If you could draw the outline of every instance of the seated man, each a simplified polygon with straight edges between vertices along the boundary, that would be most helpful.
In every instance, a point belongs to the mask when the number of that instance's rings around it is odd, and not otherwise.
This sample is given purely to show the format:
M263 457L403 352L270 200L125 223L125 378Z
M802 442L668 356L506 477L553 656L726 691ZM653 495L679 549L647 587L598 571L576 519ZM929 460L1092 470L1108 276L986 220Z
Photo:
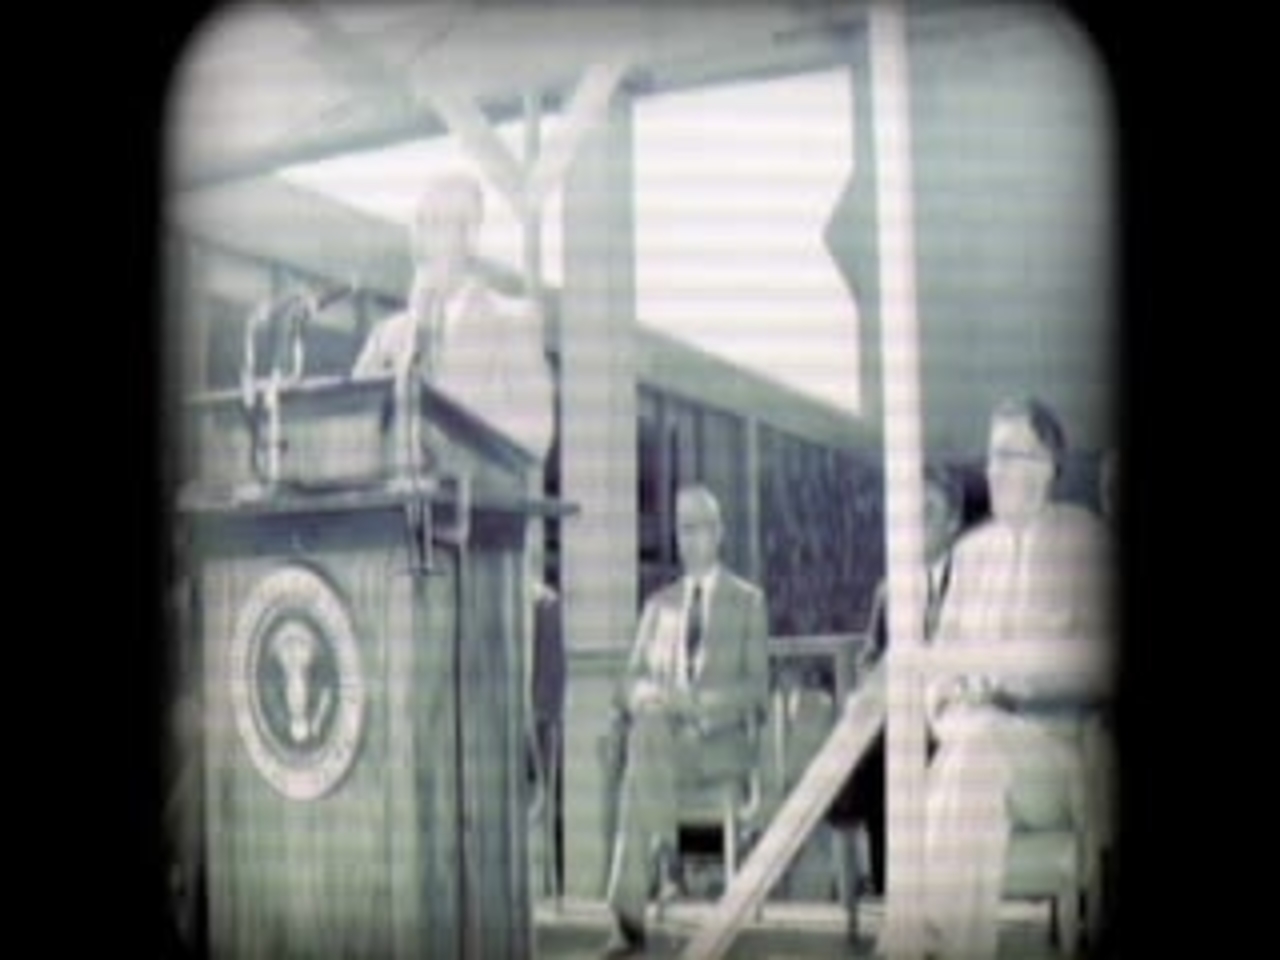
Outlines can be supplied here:
M725 570L718 561L723 526L718 501L704 486L681 488L676 501L677 542L684 573L681 579L655 592L645 602L628 668L617 690L616 707L624 718L625 760L618 800L617 826L608 885L608 899L618 926L605 951L609 957L643 952L645 944L644 916L654 869L674 855L677 839L677 808L680 786L724 782L744 777L758 761L749 732L750 719L764 717L768 696L767 606L762 590Z
M554 426L553 387L543 344L540 316L532 304L506 299L486 287L473 271L473 253L483 216L483 196L479 183L465 175L449 175L433 180L420 201L411 224L411 252L415 270L407 310L385 320L373 329L353 367L353 378L401 373L415 361L424 379L507 434L541 461L551 447Z
M931 638L951 573L951 546L961 528L963 520L963 489L958 476L941 466L933 466L925 472L924 498L925 558L927 569L924 635L926 642ZM860 822L867 828L872 868L871 889L878 894L883 895L886 870L886 811L885 806L886 772L885 736L882 731L873 742L866 755L850 776L828 812L828 819L838 827L848 827ZM877 588L871 615L870 645L861 653L858 674L863 675L883 654L888 642L884 581Z
M926 918L943 956L971 958L995 956L1008 841L1014 828L1049 829L1079 823L1085 801L1078 726L1106 677L1053 673L1066 655L1091 665L1105 663L1108 543L1106 530L1093 512L1049 499L1065 450L1064 432L1054 414L1037 400L1000 403L991 418L987 462L992 518L959 540L955 548L951 580L933 643L939 651L951 645L979 644L1004 663L1040 664L1023 677L941 676L931 682L926 694L927 712L939 745L926 780Z

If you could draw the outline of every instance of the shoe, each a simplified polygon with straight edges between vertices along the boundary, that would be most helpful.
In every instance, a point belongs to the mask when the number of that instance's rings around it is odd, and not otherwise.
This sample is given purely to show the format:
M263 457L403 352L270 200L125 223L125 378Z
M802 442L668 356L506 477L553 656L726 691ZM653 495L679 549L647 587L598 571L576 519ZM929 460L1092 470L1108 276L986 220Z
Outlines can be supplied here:
M647 942L643 926L619 916L616 929L599 954L602 959L642 956L646 951Z
M668 845L664 844L658 848L655 857L657 876L657 900L664 904L679 898L686 894L682 872L677 854Z

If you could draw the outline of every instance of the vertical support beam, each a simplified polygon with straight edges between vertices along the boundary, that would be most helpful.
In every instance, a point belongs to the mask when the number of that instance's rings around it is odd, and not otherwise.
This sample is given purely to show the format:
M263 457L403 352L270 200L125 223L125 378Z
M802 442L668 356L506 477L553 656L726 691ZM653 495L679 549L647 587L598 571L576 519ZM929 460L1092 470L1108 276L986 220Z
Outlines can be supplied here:
M182 398L208 388L210 343L210 303L207 293L208 259L204 248L180 234L175 240L174 259L170 264L173 283L168 308L173 314L166 320L169 334L178 362L168 368L176 371L175 398L171 427L174 433L171 439L181 444L176 466L183 479L193 476L199 456L195 435L182 420Z
M525 295L536 302L540 302L542 291L542 203L524 205L522 213ZM526 179L538 163L541 143L541 96L535 91L529 91L523 97L524 168Z
M669 396L661 391L654 390L657 402L656 429L658 439L657 446L656 496L659 537L659 560L665 567L675 562L672 545L674 525L674 484L675 468L671 438L673 430Z
M871 5L869 13L874 143L876 156L881 330L886 477L889 626L893 640L888 657L887 788L888 865L885 946L889 955L913 960L923 954L923 910L926 885L924 854L924 720L922 683L909 658L922 645L924 600L921 394L916 290L911 136L905 5L901 0Z
M162 326L164 351L163 384L166 415L164 442L167 450L179 443L173 465L181 476L189 466L183 461L181 410L181 399L199 387L198 353L194 343L194 317L190 306L194 301L191 289L193 258L191 247L180 235L170 232L164 236L162 248L164 268L163 304L164 316Z
M859 403L869 422L883 419L883 358L880 346L882 334L882 316L878 270L880 255L876 206L877 176L877 158L873 126L870 38L867 31L859 31L852 43L850 66L850 97L853 150L853 167L848 196L849 211L843 222L851 252L846 269L850 274L850 282L857 296L856 303L859 328Z
M531 743L536 731L532 703L532 687L535 599L531 591L531 579L545 580L545 532L542 521L530 521L526 526L525 569L521 571L521 634L524 640L523 693L526 709L524 720ZM538 307L543 324L547 322L542 306L541 209L539 205L523 205L518 209L523 235L523 273L525 296ZM541 117L539 98L535 91L523 97L524 117L524 169L527 173L536 164L539 151ZM544 494L545 476L543 471L530 471L526 492L531 498L539 498ZM544 328L542 342L547 342Z
M184 370L185 391L206 390L209 385L209 362L211 329L208 290L208 249L188 241L184 246L182 261L184 272L180 302L184 314L179 320L183 352L187 365Z
M564 195L564 286L562 298L562 496L581 512L563 525L564 619L570 664L566 714L566 800L566 884L570 897L600 897L607 867L601 771L597 758L598 740L608 728L608 695L616 673L611 663L603 676L590 676L585 666L592 650L603 652L621 668L634 636L637 606L637 401L634 334L635 317L632 108L629 100L621 97L609 107L605 120L588 133L567 178Z
M747 415L743 421L743 470L747 535L746 565L749 577L757 584L764 581L761 515L759 430L760 422L757 416Z
M171 230L164 235L162 249L164 258L162 400L163 496L162 514L170 543L181 543L181 554L173 558L180 565L168 574L175 579L166 579L165 597L170 611L175 600L178 606L173 622L173 634L162 656L166 671L165 704L172 704L177 693L200 692L195 684L199 662L194 632L197 614L187 606L193 595L191 587L198 573L186 551L187 536L182 516L174 511L179 487L196 473L196 454L194 433L184 421L184 398L200 387L204 351L195 348L196 330L192 282L195 252L192 244L183 236Z

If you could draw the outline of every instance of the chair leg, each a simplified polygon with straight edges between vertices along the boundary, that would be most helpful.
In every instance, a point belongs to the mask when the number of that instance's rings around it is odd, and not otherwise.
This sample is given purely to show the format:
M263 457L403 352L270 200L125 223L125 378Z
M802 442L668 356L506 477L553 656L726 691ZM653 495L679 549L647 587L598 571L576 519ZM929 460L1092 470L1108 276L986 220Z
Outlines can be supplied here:
M850 942L856 942L860 939L859 900L860 874L856 830L834 830L833 834L837 852L837 885L842 905L846 911L847 933Z
M1080 912L1079 891L1074 888L1060 894L1054 899L1052 908L1053 916L1053 931L1056 935L1056 945L1059 952L1065 956L1074 956L1079 947L1080 939Z
M1087 884L1084 893L1083 924L1085 941L1092 947L1096 945L1101 936L1106 901L1109 864L1106 852L1098 855L1094 863L1094 871Z
M735 815L731 811L726 817L723 830L724 846L724 859L725 883L726 889L737 872L737 862L738 826Z
M561 902L561 893L559 881L559 854L556 841L556 822L559 809L559 783L560 773L557 762L559 755L559 730L553 727L549 736L549 755L544 762L546 787L546 794L543 813L544 857L544 883L546 890L553 898L558 909Z

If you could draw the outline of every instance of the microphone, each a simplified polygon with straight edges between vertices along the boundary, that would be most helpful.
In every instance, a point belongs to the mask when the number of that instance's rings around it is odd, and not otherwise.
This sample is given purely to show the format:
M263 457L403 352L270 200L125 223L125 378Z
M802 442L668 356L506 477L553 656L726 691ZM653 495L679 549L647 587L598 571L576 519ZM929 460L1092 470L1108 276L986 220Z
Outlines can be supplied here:
M259 327L293 312L302 306L304 317L320 313L342 300L359 292L360 286L357 279L352 279L341 284L329 288L318 293L309 289L295 290L285 294L260 306L251 319L251 327Z
M347 281L319 292L308 289L295 290L259 306L249 317L244 329L244 352L242 368L243 389L246 406L251 405L252 381L256 374L256 360L255 339L259 331L265 328L269 346L271 368L279 374L291 354L292 372L286 379L295 380L302 376L304 327L312 318L338 302L357 293L361 287L355 277Z
M360 290L359 280L354 278L344 283L331 288L319 294L311 294L311 305L315 313L322 312L334 304L348 297L356 295Z

